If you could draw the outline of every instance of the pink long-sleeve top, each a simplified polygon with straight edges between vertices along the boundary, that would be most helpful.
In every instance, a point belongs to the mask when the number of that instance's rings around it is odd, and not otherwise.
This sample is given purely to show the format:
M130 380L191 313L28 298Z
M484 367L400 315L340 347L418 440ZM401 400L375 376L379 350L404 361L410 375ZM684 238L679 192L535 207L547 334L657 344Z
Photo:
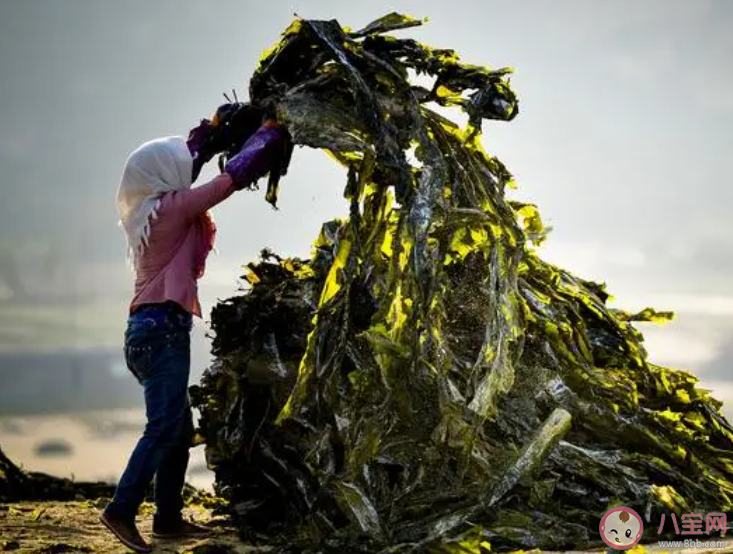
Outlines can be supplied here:
M152 221L148 246L141 255L136 273L135 290L130 306L130 313L138 306L143 304L173 301L195 316L201 317L201 308L198 296L197 279L194 270L197 250L200 246L202 229L198 222L202 214L227 198L235 191L231 177L226 173L222 173L207 183L190 189L170 192L162 197L157 218Z

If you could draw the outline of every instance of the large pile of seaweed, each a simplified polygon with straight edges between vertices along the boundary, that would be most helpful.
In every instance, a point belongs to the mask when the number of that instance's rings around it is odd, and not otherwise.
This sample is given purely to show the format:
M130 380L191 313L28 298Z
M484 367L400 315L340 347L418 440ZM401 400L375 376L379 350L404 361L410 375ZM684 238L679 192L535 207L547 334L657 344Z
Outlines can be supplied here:
M599 520L608 507L623 505L635 509L655 532L662 512L730 512L733 495L733 429L720 413L721 404L697 387L694 375L650 364L634 321L662 321L672 316L649 309L635 315L608 308L605 288L540 260L535 249L547 235L535 206L506 199L505 188L514 186L509 171L481 146L483 119L513 120L518 103L508 83L509 69L492 70L461 62L455 52L388 34L422 22L392 13L354 33L333 21L296 20L263 58L250 83L251 101L275 103L296 144L326 150L347 169L345 197L350 204L350 217L325 223L310 260L281 258L270 252L248 266L246 291L217 305L212 312L215 362L192 392L206 440L208 461L216 473L217 487L243 532L283 537L295 549L361 552L477 552L518 547L577 548L600 545ZM455 107L469 116L463 128L430 109L435 105ZM433 78L430 88L413 85L415 74Z

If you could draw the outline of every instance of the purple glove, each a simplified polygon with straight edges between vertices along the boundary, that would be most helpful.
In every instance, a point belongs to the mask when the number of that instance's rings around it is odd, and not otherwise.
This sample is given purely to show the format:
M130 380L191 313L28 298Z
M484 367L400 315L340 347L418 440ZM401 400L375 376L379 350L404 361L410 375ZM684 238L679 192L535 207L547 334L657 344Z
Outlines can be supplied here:
M263 125L247 140L238 154L233 157L226 163L224 171L232 177L234 187L238 190L250 186L270 171L276 162L278 154L281 150L281 145L283 138L283 132L280 128Z

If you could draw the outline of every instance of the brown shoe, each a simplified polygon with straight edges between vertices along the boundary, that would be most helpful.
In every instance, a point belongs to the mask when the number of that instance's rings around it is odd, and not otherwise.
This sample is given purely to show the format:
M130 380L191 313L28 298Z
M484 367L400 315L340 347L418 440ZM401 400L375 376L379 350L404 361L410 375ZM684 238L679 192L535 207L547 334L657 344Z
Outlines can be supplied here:
M100 521L126 546L136 552L144 554L152 552L153 548L141 536L133 520L132 520L104 512L100 516Z
M161 522L154 520L153 527L153 537L159 539L173 539L196 538L204 538L210 536L212 531L208 528L182 519L183 518L169 522Z

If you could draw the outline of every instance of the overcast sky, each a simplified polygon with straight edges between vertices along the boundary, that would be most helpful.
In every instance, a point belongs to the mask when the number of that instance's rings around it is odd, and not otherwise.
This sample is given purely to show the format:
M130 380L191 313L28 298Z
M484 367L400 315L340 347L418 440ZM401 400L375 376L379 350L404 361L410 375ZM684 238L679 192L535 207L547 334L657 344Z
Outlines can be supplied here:
M124 260L124 237L116 222L115 193L125 158L139 143L161 135L183 134L223 101L222 92L236 88L242 97L262 51L271 46L295 15L336 20L355 29L392 10L430 19L423 28L403 32L434 46L454 48L466 62L516 68L511 81L520 99L520 114L514 122L486 124L485 147L508 165L520 186L510 196L537 203L546 222L554 229L541 255L585 277L606 282L619 307L634 309L650 305L679 312L678 321L661 328L643 327L652 361L686 368L700 375L721 398L733 398L730 364L733 359L733 222L730 217L733 197L733 3L723 0L609 0L388 2L139 0L120 2L96 0L0 0L0 353L120 348L133 277ZM241 267L266 245L283 254L306 255L322 221L345 212L343 171L323 153L298 149L281 191L280 211L271 210L260 192L241 192L216 208L220 255L211 257L200 290L206 313L217 299L234 294ZM204 365L208 349L201 323L195 335L194 364Z

